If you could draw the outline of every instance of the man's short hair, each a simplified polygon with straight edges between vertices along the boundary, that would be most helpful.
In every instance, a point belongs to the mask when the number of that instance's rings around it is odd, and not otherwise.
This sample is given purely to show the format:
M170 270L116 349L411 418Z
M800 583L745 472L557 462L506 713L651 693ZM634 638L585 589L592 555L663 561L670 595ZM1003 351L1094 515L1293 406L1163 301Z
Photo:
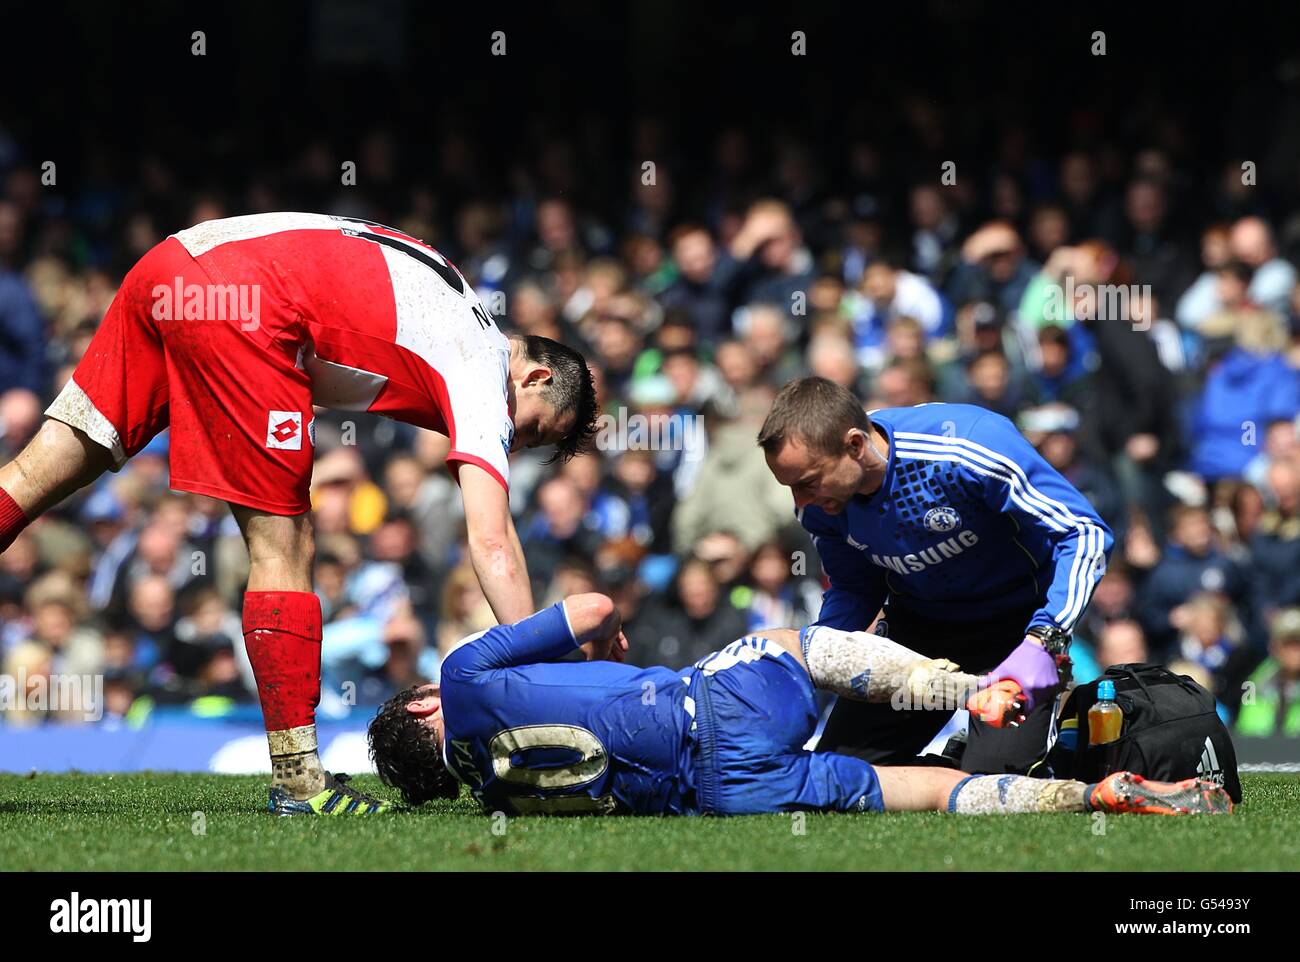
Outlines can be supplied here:
M852 429L870 431L870 421L857 397L847 389L825 378L812 376L796 379L786 384L777 395L757 437L758 445L768 454L778 453L789 438L795 438L821 454L836 455L843 451L845 434Z
M896 331L901 331L909 333L924 335L926 330L918 319L912 316L906 315L899 315L888 322L887 327L888 332L892 333Z
M1170 530L1177 528L1185 520L1196 517L1208 517L1208 513L1205 508L1199 505L1184 503L1178 503L1169 509L1167 517Z
M1050 324L1041 328L1038 333L1038 340L1040 344L1053 344L1070 347L1070 336L1064 327L1056 324Z
M1217 269L1216 273L1230 275L1243 284L1248 285L1252 281L1255 271L1249 264L1239 259L1231 259Z
M552 339L537 335L512 335L512 339L522 343L524 354L530 361L548 367L552 372L552 382L542 391L542 397L561 414L568 412L574 414L574 423L566 435L557 443L555 453L543 463L567 461L589 448L597 429L596 421L599 413L593 377L582 355L578 351Z
M706 226L697 222L685 222L674 227L669 233L666 240L666 246L670 251L683 239L693 234L703 233L712 241L712 235Z
M994 360L1004 366L1009 368L1010 363L1003 350L999 347L992 347L978 351L967 363L967 367L968 371L972 370L979 364L988 360Z
M456 799L460 792L459 783L447 768L443 760L440 745L417 716L407 711L407 704L428 696L420 687L409 687L388 700L371 721L368 728L369 753L382 783L398 790L409 805L418 805L433 799Z
M931 364L923 357L912 357L910 358L895 358L888 362L883 370L899 369L916 385L920 385L928 395L932 395L936 387L937 377Z
M661 367L666 364L669 360L680 358L686 358L698 364L701 361L696 351L690 346L683 345L662 350L660 359Z

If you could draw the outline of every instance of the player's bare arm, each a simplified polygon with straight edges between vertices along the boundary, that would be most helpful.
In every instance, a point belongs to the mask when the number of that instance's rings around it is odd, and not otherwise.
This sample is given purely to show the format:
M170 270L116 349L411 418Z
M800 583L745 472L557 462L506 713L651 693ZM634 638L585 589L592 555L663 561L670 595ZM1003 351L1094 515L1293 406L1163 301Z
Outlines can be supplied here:
M508 495L499 482L486 471L474 464L463 464L459 475L465 511L469 554L485 595L499 622L507 623L519 620L534 612L533 598L522 548L509 510Z

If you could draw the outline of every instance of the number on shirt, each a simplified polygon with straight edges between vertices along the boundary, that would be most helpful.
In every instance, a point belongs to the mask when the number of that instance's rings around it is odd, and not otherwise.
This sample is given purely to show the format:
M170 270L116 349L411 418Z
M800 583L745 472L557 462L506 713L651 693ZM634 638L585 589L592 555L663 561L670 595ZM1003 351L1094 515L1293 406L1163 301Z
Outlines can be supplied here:
M359 238L391 248L413 258L436 273L458 295L465 297L466 283L456 268L435 251L404 235L394 229L353 218L339 216L334 219L361 225L357 228L346 227L340 228L343 235ZM370 226L380 227L393 234L381 234L365 229Z
M488 743L495 776L506 784L531 789L559 790L575 788L599 778L608 768L608 752L595 734L584 728L568 725L539 725L519 727L500 732ZM583 794L549 796L513 795L510 802L520 814L607 814L615 811L616 803L612 796L595 797ZM532 749L556 749L574 752L578 757L567 765L530 768L515 763L515 756Z
M508 784L537 789L569 789L588 783L601 776L608 767L608 755L605 747L591 731L577 726L565 725L536 725L513 728L498 733L489 744L495 776ZM562 767L527 768L515 764L514 757L522 752L539 749L560 749L576 753L580 758Z

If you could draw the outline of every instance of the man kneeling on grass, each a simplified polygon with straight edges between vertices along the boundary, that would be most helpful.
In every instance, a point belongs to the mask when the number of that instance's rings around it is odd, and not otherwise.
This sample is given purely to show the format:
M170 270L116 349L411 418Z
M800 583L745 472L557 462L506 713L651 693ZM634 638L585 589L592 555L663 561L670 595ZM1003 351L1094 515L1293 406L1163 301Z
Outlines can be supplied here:
M1225 813L1232 810L1227 794L1209 781L1151 782L1131 773L1117 773L1096 784L1005 775L972 776L937 767L876 767L856 757L802 750L817 722L814 688L869 701L888 701L901 690L920 697L957 699L991 681L961 673L950 663L931 661L883 637L822 627L770 630L750 635L680 671L621 664L627 645L613 601L601 594L576 595L512 625L496 626L465 641L443 663L441 684L408 689L386 703L369 727L370 750L381 778L411 804L457 796L463 782L486 810L513 813L747 814L798 811L873 811L940 810L963 814L1095 811L1158 814ZM588 662L557 661L579 647Z

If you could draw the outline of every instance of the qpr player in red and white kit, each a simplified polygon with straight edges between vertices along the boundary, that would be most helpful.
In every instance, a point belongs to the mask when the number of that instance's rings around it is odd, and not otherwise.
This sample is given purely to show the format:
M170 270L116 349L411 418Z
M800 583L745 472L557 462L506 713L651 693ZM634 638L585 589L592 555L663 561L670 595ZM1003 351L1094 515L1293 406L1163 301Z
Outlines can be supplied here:
M47 420L29 446L0 471L0 552L35 517L105 472L117 468L168 427L171 487L228 501L248 542L251 564L243 611L245 641L258 684L274 770L270 808L279 813L373 813L387 807L324 771L317 756L313 713L320 694L321 607L312 589L313 542L309 495L314 449L313 406L376 413L444 434L451 440L447 463L462 488L471 558L495 615L502 624L520 620L535 610L525 564L508 506L508 454L520 448L554 444L563 458L583 447L594 431L596 404L591 375L580 353L547 338L505 336L457 268L428 245L388 227L352 218L306 213L269 213L209 221L179 232L153 248L130 270L72 378L46 412Z

